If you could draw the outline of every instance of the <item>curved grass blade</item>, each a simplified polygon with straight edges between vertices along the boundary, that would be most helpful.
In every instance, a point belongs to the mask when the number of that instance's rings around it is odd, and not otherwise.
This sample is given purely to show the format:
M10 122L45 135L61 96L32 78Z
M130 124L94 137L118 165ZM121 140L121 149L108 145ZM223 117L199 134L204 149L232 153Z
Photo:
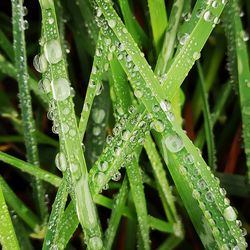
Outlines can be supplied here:
M20 249L18 243L16 236L11 219L3 194L1 186L1 183L0 185L0 200L1 214L0 219L1 217L0 230L0 242L4 250L5 249L9 249L18 250Z
M25 22L23 18L23 0L12 0L12 10L13 32L14 45L15 59L16 70L17 74L17 78L19 89L19 99L21 108L23 127L24 139L26 150L27 158L28 162L35 165L39 168L39 158L38 154L37 141L35 133L36 129L35 124L33 117L32 108L31 97L29 89L28 80L29 77L27 67L26 50L24 28ZM45 191L42 182L38 179L34 179L32 185L33 191L33 195L37 201L36 205L40 215L40 217L46 221L48 214L47 207L45 203Z

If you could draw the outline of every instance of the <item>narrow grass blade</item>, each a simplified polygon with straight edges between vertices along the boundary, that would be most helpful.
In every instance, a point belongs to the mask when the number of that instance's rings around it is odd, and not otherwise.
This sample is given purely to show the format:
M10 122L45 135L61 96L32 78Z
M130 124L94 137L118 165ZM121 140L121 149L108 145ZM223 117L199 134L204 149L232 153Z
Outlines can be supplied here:
M64 212L64 208L67 200L68 194L67 186L67 182L68 182L66 174L65 174L64 178L63 178L59 187L57 193L56 197L52 206L52 211L51 211L48 223L48 227L46 233L43 243L43 250L50 249L63 249L62 247L58 245L58 239L62 237L59 233L59 225Z
M25 26L25 22L23 18L23 1L19 0L13 0L12 3L13 36L14 42L15 62L17 74L17 78L19 89L19 96L22 116L24 137L26 149L27 159L30 163L35 165L39 168L39 161L37 144L37 140L35 134L36 129L35 124L33 117L31 98L29 89L28 80L29 76L28 75L26 53L25 36L24 32ZM35 179L33 185L33 194L37 201L37 208L41 217L46 220L48 213L46 205L44 199L45 197L45 193L42 182L39 179Z
M165 4L165 1L163 0L148 0L148 4L150 17L152 30L153 36L154 45L157 52L157 54L160 50L163 38L168 24L167 15Z
M12 45L9 41L8 39L2 30L0 30L0 46L8 57L9 60L13 60L14 57L14 53Z
M176 40L177 30L179 26L179 23L181 16L183 8L184 2L183 0L178 0L173 4L172 11L170 15L169 22L167 30L165 34L163 45L160 51L155 69L156 74L163 78L164 81L164 74L166 73L167 65L172 57L174 52L175 40ZM155 43L157 44L157 42L155 39Z
M248 36L243 29L242 24L240 17L240 13L239 8L238 1L232 0L225 9L224 24L227 37L228 45L228 55L229 69L231 73L231 77L238 85L240 97L241 112L242 118L242 122L244 142L244 148L247 160L246 161L248 169L248 173L247 174L250 181L250 132L249 128L250 120L249 112L250 108L250 79L249 60L248 55L247 46L245 42L248 40Z
M3 152L0 152L0 160L22 171L32 175L40 179L50 183L58 187L59 186L61 181L60 178L44 170L39 168L35 168L35 166L31 164L16 158Z
M0 242L4 250L5 249L18 250L20 249L13 226L9 212L6 204L5 201L2 190L1 185L0 186L0 200L1 214L0 233Z
M131 8L129 5L129 4L128 0L119 0L119 5L121 9L122 14L124 19L125 24L128 30L140 48L141 47L145 47L148 43L148 38L144 31L139 24L136 19L132 12Z
M40 227L41 222L37 216L20 200L8 185L4 179L0 175L0 184L2 188L2 191L4 195L6 201L9 207L11 207L20 218L35 232L38 232Z
M226 103L232 91L231 85L227 82L221 91L220 98L215 105L213 113L211 114L212 126L213 127L219 118L225 108ZM203 126L198 133L194 143L199 149L202 149L205 142L205 129Z
M104 246L106 250L112 249L112 246L118 229L122 214L121 212L126 203L128 192L128 182L126 176L123 181L122 185L117 196L114 201L115 206L114 207L112 210L112 212L109 221L108 227L105 233L105 235Z
M205 82L202 68L199 62L198 61L197 65L200 81L201 94L203 103L203 110L205 133L207 143L208 153L208 163L212 170L215 170L216 168L216 153L214 139L212 122L209 105L208 100L208 95L206 91L206 86Z

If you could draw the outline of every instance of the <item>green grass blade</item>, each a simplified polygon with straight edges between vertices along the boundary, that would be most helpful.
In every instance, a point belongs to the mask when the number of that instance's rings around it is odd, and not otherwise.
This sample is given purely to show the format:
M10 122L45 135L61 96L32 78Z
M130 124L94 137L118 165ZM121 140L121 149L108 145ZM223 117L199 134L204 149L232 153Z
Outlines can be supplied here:
M168 28L165 34L163 45L159 54L157 62L155 69L156 74L160 76L161 78L166 72L167 66L174 52L175 41L177 33L177 31L183 8L184 2L183 0L179 0L174 3L172 10L169 20ZM156 40L155 43L157 43Z
M155 105L164 106L160 103L167 97L160 91L159 84L153 74L149 69L135 44L112 8L109 4L97 1L107 19L108 24L114 32L117 39L109 29L106 33L115 40L118 39L120 43L124 43L125 49L128 54L124 53L123 58L130 58L138 69L139 73L130 79L134 89L140 88L143 91L141 99L148 112L152 114L155 120L163 123L163 126L158 126L157 131L162 132L163 138L162 143L165 150L169 150L175 155L174 159L179 166L185 164L184 160L187 155L191 155L194 160L189 169L190 176L181 179L188 184L192 187L188 191L189 199L184 199L185 206L190 207L190 202L191 190L199 187L192 186L193 181L188 180L199 167L199 174L196 178L200 175L205 182L208 189L204 192L202 196L195 196L198 201L205 205L205 210L211 211L211 213L217 213L224 218L219 227L224 228L223 233L215 227L204 217L203 229L198 231L203 242L208 247L212 243L213 247L216 245L220 247L224 244L223 241L224 238L233 239L234 244L238 244L243 248L245 247L244 243L244 239L241 235L239 227L235 223L236 215L232 207L223 202L224 196L220 191L219 186L211 172L204 161L198 153L196 149L183 131L176 122L171 120L167 117L169 112L164 113L163 110L166 109L165 104L162 111L160 108L156 114L153 107ZM171 67L166 75L171 75L174 73L181 73L175 79L176 83L172 86L178 87L185 77L185 72L187 73L194 62L191 59L184 69L181 67L175 69ZM121 60L122 65L127 74L130 75L131 71L128 60ZM197 227L202 218L194 218L197 216L189 211L189 215ZM170 163L168 167L175 181L180 176L180 172L177 175ZM212 242L207 242L203 236L204 230L209 230ZM171 146L168 140L172 141L173 138L174 144L181 145L176 152ZM203 19L199 21L202 24L208 24L208 30L212 31L212 24ZM220 14L225 5L219 5L215 13ZM231 211L234 220L228 219L226 212ZM209 201L211 190L213 187L213 200L211 205ZM201 216L205 211L200 208L196 205ZM168 158L164 152L164 160L168 163ZM234 227L234 231L229 232L228 227ZM204 44L204 40L200 39L199 45ZM174 95L175 91L166 92ZM179 72L179 68L182 68L183 72ZM139 85L145 81L144 86ZM197 59L196 56L193 60ZM206 18L208 16L204 14ZM121 29L123 32L121 35ZM214 191L216 186L216 192ZM179 53L176 58L180 55Z
M14 53L13 48L11 44L6 36L2 30L0 30L0 46L6 54L8 57L8 59L13 60L14 56Z
M148 0L148 4L150 17L152 30L153 36L154 45L157 52L159 52L161 47L162 42L166 29L168 25L167 14L164 0Z
M105 65L107 56L106 45L104 41L104 37L100 33L98 37L98 38L94 60L91 73L89 82L83 106L79 123L79 130L81 138L83 139L86 129L89 118L92 105L95 97L98 93L103 88L103 84L102 82Z
M228 5L225 10L224 23L226 33L228 41L229 69L231 73L232 80L238 84L240 99L243 132L244 144L244 148L247 160L246 161L248 169L247 175L250 181L250 133L249 129L250 119L249 113L250 107L250 93L249 89L250 85L250 78L249 61L247 47L245 41L249 39L243 29L240 14L238 1L232 0Z
M208 164L211 168L213 170L217 169L216 168L216 153L214 139L212 122L209 105L208 100L208 96L206 90L206 86L205 82L202 68L199 62L198 61L197 66L200 79L200 83L201 93L203 104L203 110L205 133L207 143L208 153Z
M121 218L122 214L121 212L126 203L128 192L128 182L126 176L123 181L122 185L117 196L114 201L115 206L114 207L112 210L112 212L109 221L108 227L105 233L105 237L104 244L106 250L112 249L112 247L118 228Z
M124 19L125 24L128 30L140 48L141 47L145 47L148 43L148 38L147 36L137 21L133 14L129 5L129 4L128 0L119 0L119 5L121 9L122 14Z
M8 185L4 179L0 175L0 184L2 188L2 192L3 192L5 199L7 203L24 222L35 232L38 232L41 223L38 217L21 201L12 190Z
M18 243L16 236L11 219L3 194L2 189L0 184L0 200L1 214L0 233L0 242L4 250L5 249L18 250L20 249Z
M43 250L49 249L53 249L57 247L61 250L61 246L58 246L58 239L63 236L61 236L59 230L59 226L58 226L60 222L64 212L64 208L67 200L68 195L67 184L67 180L68 182L66 175L65 175L58 189L56 197L52 206L52 210L49 218L47 231L44 239L43 246Z
M39 158L38 154L37 141L35 133L36 129L35 124L33 117L31 98L29 89L28 80L29 76L28 75L26 54L26 50L24 28L25 22L23 18L23 2L20 0L13 0L12 3L13 36L14 42L15 62L17 74L17 78L19 89L19 95L22 117L24 138L26 149L27 159L30 163L35 165L39 168ZM48 212L44 199L45 197L45 193L42 182L38 179L35 179L33 183L33 194L37 201L37 208L41 217L46 220Z
M27 173L47 182L58 187L59 186L61 181L60 178L44 170L39 168L35 168L35 166L29 163L16 158L3 152L0 152L0 160L22 171L23 172Z
M225 105L232 91L232 88L228 81L221 91L220 98L215 105L213 113L211 114L212 126L213 128L223 111L225 107ZM198 148L202 149L205 142L205 130L204 126L203 126L198 133L194 143Z
M70 84L68 78L65 59L63 58L62 51L62 47L59 40L59 36L54 6L53 2L41 0L40 3L42 12L43 34L46 43L42 47L42 52L47 56L49 70L44 73L43 77L49 80L50 88L53 93L49 93L52 105L51 107L51 111L57 113L53 118L53 130L58 133L64 149L62 152L67 160L67 165L69 169L65 168L70 172L75 196L75 203L78 217L83 229L85 237L85 241L89 249L101 249L103 248L101 226L100 228L97 212L89 189L87 169L81 143L82 139L78 129L77 121L75 115L74 106L70 91ZM50 17L55 21L53 23L49 22ZM56 57L54 57L54 53L56 53Z
M130 155L131 157L130 163L127 163L126 168L132 195L133 198L138 220L140 233L142 240L143 249L150 249L149 230L149 225L147 217L147 209L146 202L143 185L142 178L138 162L139 161L138 156L134 154L135 155Z

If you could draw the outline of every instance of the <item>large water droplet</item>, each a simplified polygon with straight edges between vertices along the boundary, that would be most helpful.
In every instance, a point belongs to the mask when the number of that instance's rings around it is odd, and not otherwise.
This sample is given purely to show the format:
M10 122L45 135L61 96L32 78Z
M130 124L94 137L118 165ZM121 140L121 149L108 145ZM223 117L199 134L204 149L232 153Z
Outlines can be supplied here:
M48 67L47 61L44 55L42 54L40 55L36 55L33 60L33 65L36 70L40 73L44 73L47 69L47 65Z
M67 163L66 158L64 154L65 153L59 152L56 156L55 161L56 167L61 171L65 171L67 166Z
M182 139L177 134L175 135L171 135L167 136L165 140L165 144L169 151L175 153L179 152L184 146Z
M52 81L52 87L53 97L55 100L62 101L69 97L71 92L70 85L69 81L67 79L63 78L59 78Z
M105 111L103 109L99 109L95 108L97 109L93 109L92 116L93 121L98 124L102 123L103 119L104 121L105 115Z
M55 39L53 39L44 44L44 50L45 56L49 63L54 64L55 64L62 60L62 53L61 46L59 41Z
M108 20L108 25L112 28L114 28L116 25L116 21L112 19Z
M45 93L49 93L51 90L51 85L50 81L46 78L45 79L41 79L38 83L39 90L40 90Z
M226 220L231 221L237 220L236 219L237 217L235 211L232 206L227 206L229 207L225 208L223 214Z
M103 243L101 238L97 236L90 238L89 241L89 248L92 249L99 250L103 248Z

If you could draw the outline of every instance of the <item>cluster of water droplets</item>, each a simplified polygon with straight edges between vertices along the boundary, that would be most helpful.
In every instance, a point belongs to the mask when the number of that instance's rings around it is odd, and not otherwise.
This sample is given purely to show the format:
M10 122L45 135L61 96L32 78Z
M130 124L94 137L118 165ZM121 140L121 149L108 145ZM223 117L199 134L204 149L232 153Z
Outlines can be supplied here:
M92 177L92 182L95 183L95 187L98 191L103 188L106 189L107 187L107 182L111 179L114 181L119 181L121 178L121 174L119 171L119 169L124 167L131 162L131 158L136 146L138 146L138 142L143 145L146 134L149 130L149 126L148 125L151 118L148 117L136 112L135 106L130 106L127 112L115 111L120 112L119 119L114 127L112 132L113 136L109 134L106 139L107 146L105 148L101 157L98 161L95 168L91 169L90 174Z

